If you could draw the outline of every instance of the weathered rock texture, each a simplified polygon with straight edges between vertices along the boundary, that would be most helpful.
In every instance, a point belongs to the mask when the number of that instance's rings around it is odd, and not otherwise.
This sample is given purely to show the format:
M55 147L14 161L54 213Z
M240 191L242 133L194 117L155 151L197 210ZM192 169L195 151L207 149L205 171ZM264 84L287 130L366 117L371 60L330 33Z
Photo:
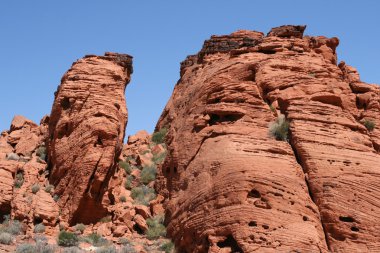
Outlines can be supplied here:
M337 38L303 36L304 26L285 26L272 29L267 36L260 32L239 31L227 36L214 36L206 42L198 55L189 56L181 65L181 76L156 128L168 127L169 131L166 141L168 145L168 153L157 189L168 199L167 212L168 231L175 241L180 252L291 252L295 250L302 252L373 252L380 248L380 216L380 182L380 90L378 86L361 83L357 70L342 63L337 66L336 46L340 43ZM290 123L289 142L277 141L268 135L268 126L280 113L285 114ZM364 120L372 120L377 126L371 133L363 125Z
M22 222L25 232L30 235L33 231L35 225L41 223L50 227L45 230L46 234L54 234L53 227L57 226L57 232L58 230L59 213L58 206L53 199L52 192L48 192L47 188L49 184L46 175L48 171L46 171L47 166L44 156L45 149L43 148L47 135L49 117L44 117L39 126L30 120L22 116L15 116L11 124L9 131L2 132L0 139L0 215L1 219L5 215L10 215L11 218Z
M62 211L62 218L72 224L79 222L87 224L98 220L108 213L106 205L115 202L113 195L107 191L107 186L111 177L115 171L122 148L125 128L127 120L127 112L124 94L126 86L129 81L132 70L132 57L125 54L106 53L105 56L98 56L90 55L83 58L74 63L69 71L64 75L56 93L50 119L49 132L50 137L48 151L51 170L50 182L56 187L55 192L59 197L58 203Z

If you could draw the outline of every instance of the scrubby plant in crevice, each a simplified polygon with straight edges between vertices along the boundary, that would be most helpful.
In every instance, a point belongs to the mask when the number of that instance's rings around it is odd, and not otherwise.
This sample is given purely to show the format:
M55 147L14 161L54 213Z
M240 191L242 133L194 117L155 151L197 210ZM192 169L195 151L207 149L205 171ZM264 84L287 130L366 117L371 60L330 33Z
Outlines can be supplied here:
M371 120L365 119L367 120L364 120L363 124L366 128L368 131L372 131L374 130L376 125L375 122L374 122Z
M15 177L14 186L16 188L21 188L22 184L23 186L24 180L23 174L22 172L18 172Z
M156 179L157 170L155 166L148 166L143 168L140 175L140 179L142 183L147 184Z
M159 131L153 133L152 137L152 141L157 144L162 143L165 141L165 138L167 134L168 130L166 127L161 128Z
M129 175L126 180L124 184L124 186L127 190L131 190L132 188L132 183L135 178L133 175Z
M34 228L34 233L41 233L45 232L45 226L41 223L39 224L37 224Z
M45 191L45 192L50 193L51 193L54 188L54 186L50 184L48 184L47 186L46 184Z
M130 174L132 170L130 164L126 161L121 161L120 160L119 165L126 173L126 174Z
M152 218L147 219L146 221L148 226L148 230L146 231L146 235L149 240L153 240L158 238L162 236L166 236L166 228L163 224L164 220L164 217L160 215L159 215Z
M286 141L288 141L289 123L289 122L285 117L285 115L281 114L280 114L276 120L275 122L271 122L269 125L269 134L277 140Z
M86 227L83 223L79 223L74 226L74 230L78 232L83 233Z
M151 200L155 199L156 196L155 191L155 190L147 186L143 185L138 187L132 188L131 192L131 196L134 200L136 202L139 204L148 205Z
M160 164L165 160L166 156L166 152L162 152L162 153L157 154L153 156L152 161L156 164Z
M35 194L40 190L40 188L39 184L34 184L31 188L32 193Z
M38 149L37 147L36 154L40 159L45 161L46 159L46 147L44 146L40 146Z

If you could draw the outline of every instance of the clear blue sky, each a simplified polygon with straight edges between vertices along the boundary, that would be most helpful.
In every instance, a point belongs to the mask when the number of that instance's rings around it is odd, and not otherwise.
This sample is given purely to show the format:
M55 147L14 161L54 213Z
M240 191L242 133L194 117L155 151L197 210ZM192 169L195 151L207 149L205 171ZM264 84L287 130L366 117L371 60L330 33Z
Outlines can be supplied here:
M359 1L341 0L298 1L212 0L194 0L190 1L168 0L163 1L91 0L66 0L62 1L42 0L3 0L0 5L0 130L8 129L13 115L21 114L37 122L46 114L50 113L55 91L60 82L61 76L66 72L73 62L87 54L103 54L106 50L134 55L134 73L126 91L129 120L126 134L132 134L141 129L152 131L179 77L179 64L187 55L196 53L201 47L204 40L215 34L228 34L238 29L248 29L266 32L272 27L288 24L308 24L306 34L313 35L338 36L341 42L338 48L339 59L359 69L363 82L380 83L379 61L380 57L380 31L380 1L376 0Z

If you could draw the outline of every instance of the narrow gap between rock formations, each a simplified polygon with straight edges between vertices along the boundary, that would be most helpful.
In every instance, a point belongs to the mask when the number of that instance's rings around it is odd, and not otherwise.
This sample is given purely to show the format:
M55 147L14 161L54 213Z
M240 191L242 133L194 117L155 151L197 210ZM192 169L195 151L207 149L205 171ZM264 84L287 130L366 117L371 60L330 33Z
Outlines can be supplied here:
M302 170L304 174L304 178L308 191L310 197L320 212L318 205L316 203L308 181L305 174L307 170L302 163L302 161L294 144L292 137L292 133L290 129L289 128L288 134L289 138L288 143L292 150L297 162L302 169ZM261 99L262 97L263 102L269 105L269 100L267 97L267 92L269 92L265 90L256 83L256 80L254 80L257 86L260 93ZM320 215L320 221L323 231L325 238L326 244L329 251L330 251L330 244L328 238L326 229L322 220L322 218ZM280 107L280 112L286 116L287 116L287 113L286 108L281 108L281 105ZM290 121L289 124L291 123Z

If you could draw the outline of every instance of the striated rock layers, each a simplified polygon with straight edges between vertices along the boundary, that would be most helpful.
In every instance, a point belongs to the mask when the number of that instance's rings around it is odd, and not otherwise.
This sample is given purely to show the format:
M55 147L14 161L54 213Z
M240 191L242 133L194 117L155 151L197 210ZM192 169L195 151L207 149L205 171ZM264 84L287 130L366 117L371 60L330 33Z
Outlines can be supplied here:
M181 65L181 77L157 125L157 129L165 127L169 129L167 137L168 153L156 188L167 198L166 215L168 230L180 252L296 252L373 252L380 248L380 216L380 165L380 90L378 86L362 83L356 70L342 62L337 66L336 48L340 41L336 38L303 36L304 26L284 26L273 29L266 37L262 32L248 31L239 31L227 36L214 36L206 42L198 55L189 56ZM268 124L276 119L281 112L290 121L289 142L276 140L268 135ZM373 122L378 126L372 131L367 130L363 122Z
M97 221L108 213L106 205L114 203L114 197L107 189L110 178L114 174L123 145L123 141L127 119L127 112L124 94L126 86L129 81L132 70L132 57L125 54L106 53L105 56L98 56L90 55L83 58L74 63L69 71L64 75L56 93L49 124L48 159L51 170L50 183L56 187L55 192L59 197L58 203L62 211L62 218L72 224L81 222L86 224Z

